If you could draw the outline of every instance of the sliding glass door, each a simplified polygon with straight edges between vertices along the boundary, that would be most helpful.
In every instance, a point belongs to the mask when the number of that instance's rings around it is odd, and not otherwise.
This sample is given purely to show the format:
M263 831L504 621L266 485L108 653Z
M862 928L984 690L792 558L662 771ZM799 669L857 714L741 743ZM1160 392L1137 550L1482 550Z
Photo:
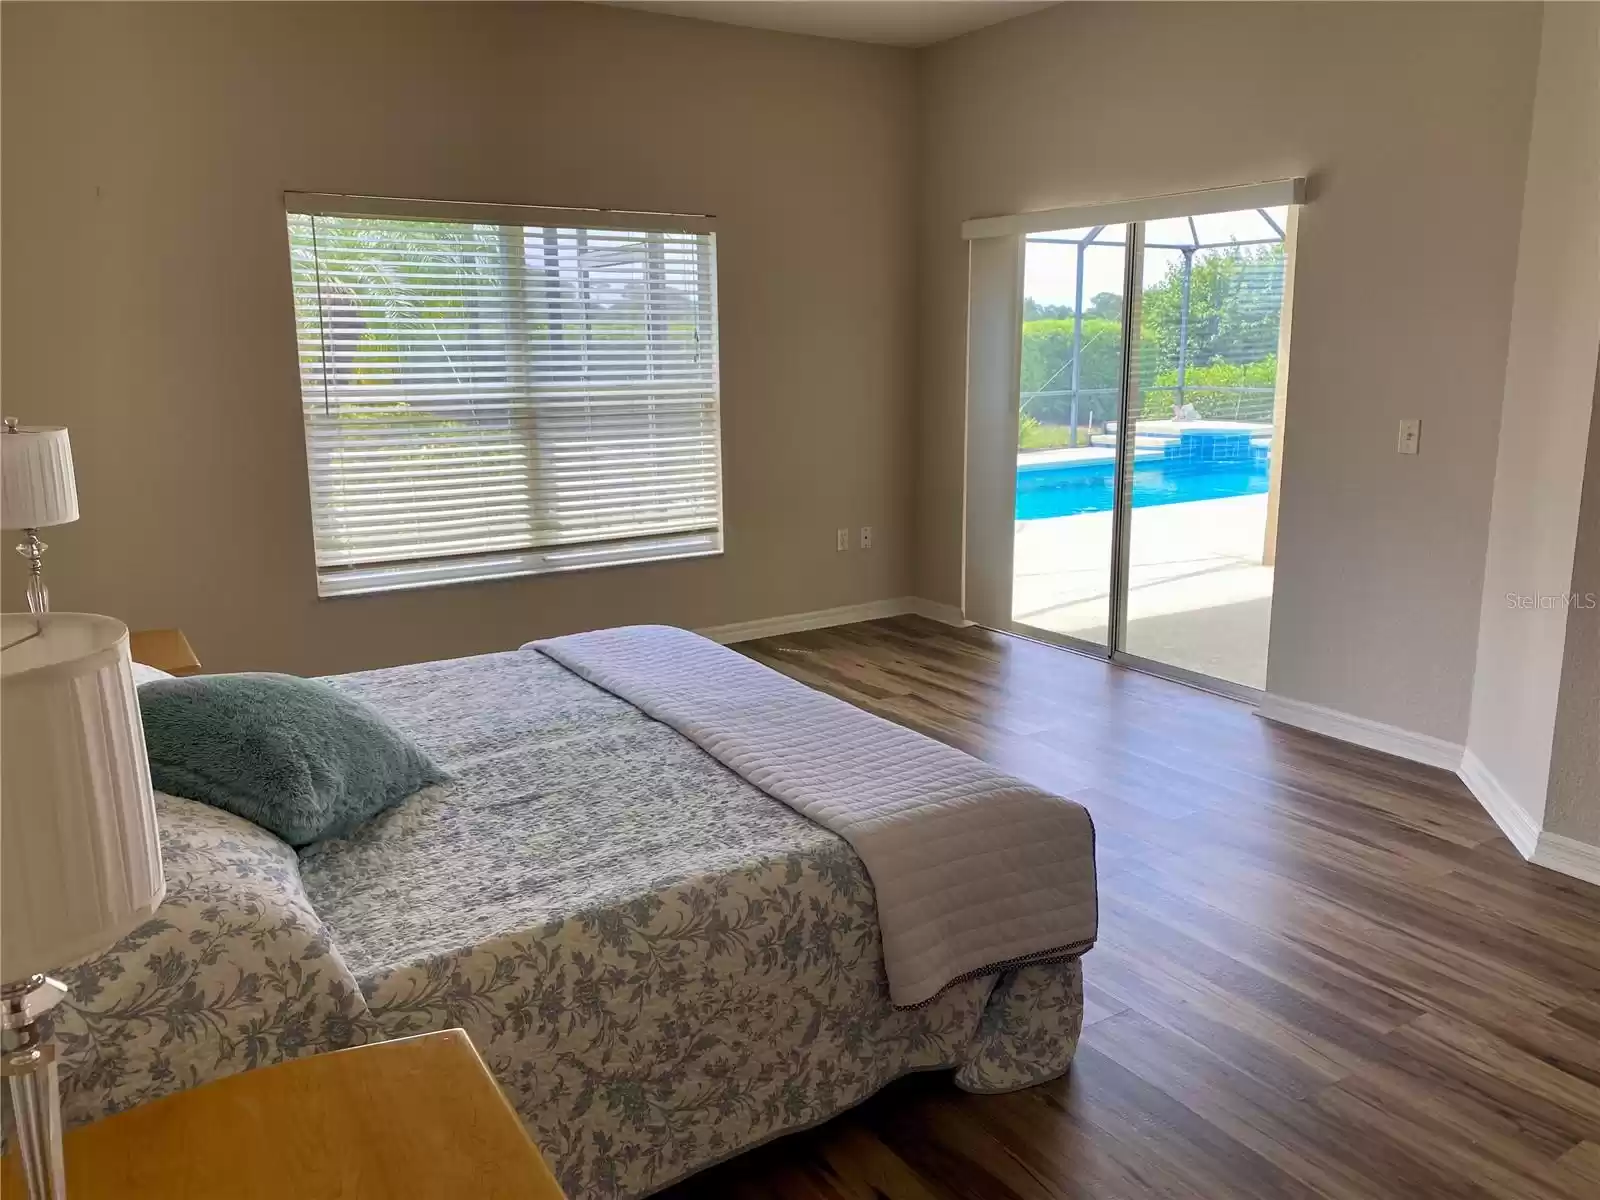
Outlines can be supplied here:
M1245 692L1264 688L1276 533L1276 480L1282 454L1284 402L1280 364L1286 351L1286 269L1293 230L1289 208L1262 208L1027 234L1023 240L1023 278L1011 618L1012 627L1223 690Z

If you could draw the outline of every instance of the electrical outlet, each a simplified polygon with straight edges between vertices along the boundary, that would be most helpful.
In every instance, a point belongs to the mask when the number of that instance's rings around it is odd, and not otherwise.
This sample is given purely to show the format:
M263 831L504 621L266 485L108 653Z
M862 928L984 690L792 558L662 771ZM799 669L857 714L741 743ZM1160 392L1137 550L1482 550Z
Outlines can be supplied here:
M838 528L836 535L836 549L839 551L846 551L849 549L850 537L848 528Z
M861 526L859 533L859 547L864 550L871 549L872 545L873 531L871 526Z
M1420 446L1420 419L1407 419L1400 422L1397 449L1400 454L1411 455L1418 455Z

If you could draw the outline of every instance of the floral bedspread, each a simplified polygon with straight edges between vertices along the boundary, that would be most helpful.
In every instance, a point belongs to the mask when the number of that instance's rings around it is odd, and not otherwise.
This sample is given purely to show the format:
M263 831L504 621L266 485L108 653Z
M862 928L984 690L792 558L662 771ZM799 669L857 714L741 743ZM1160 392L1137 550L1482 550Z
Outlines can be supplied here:
M77 1125L202 1082L302 1055L382 1040L354 979L303 892L295 852L276 837L243 819L194 801L158 795L157 809L167 894L154 916L103 955L55 973L71 990L50 1017L59 1049L63 1123Z
M1036 1083L1066 1070L1081 1026L1081 977L1077 961L965 981L913 1011L889 1004L870 879L846 843L740 779L681 736L531 650L343 676L330 681L372 702L419 741L455 777L348 838L302 853L305 892L364 993L373 1020L390 1037L450 1026L465 1027L572 1196L640 1196L775 1134L823 1121L908 1071L953 1067L960 1087L997 1092Z

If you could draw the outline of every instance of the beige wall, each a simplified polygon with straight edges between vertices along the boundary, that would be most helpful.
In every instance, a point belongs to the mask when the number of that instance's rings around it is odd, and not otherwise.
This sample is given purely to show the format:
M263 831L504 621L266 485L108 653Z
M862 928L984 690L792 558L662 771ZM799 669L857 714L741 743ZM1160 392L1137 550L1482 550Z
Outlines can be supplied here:
M1526 180L1479 629L1468 751L1537 825L1544 813L1569 611L1556 603L1570 591L1600 335L1600 4L1554 4L1546 12Z
M47 535L54 606L112 613L135 626L183 626L208 666L326 672L512 647L533 636L620 622L656 620L699 626L906 595L910 584L911 408L915 80L910 52L754 31L591 6L309 4L5 5L3 19L3 391L8 414L72 428L83 519ZM281 194L289 189L715 213L719 219L727 553L721 558L354 599L316 599ZM874 524L875 549L836 553L834 528ZM6 606L21 602L7 549Z
M1554 731L1545 826L1551 832L1600 847L1600 363L1598 359L1587 449L1588 462L1578 526L1571 583L1572 594L1580 599L1567 615L1564 662Z
M1540 18L1537 5L1066 4L937 46L922 57L921 351L918 593L948 603L960 597L966 248L958 236L961 219L1310 174L1313 198L1301 215L1269 689L1278 694L1459 743L1466 734ZM1423 418L1421 456L1394 453L1400 418Z

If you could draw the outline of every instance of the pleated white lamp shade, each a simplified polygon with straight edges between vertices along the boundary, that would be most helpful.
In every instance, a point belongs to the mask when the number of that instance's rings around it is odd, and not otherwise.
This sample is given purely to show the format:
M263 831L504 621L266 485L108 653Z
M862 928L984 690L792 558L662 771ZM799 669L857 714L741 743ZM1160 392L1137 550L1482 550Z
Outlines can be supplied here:
M11 529L39 528L73 522L79 518L74 471L67 428L11 426L0 435L0 527Z
M0 981L17 981L104 951L154 913L165 892L152 790L141 719L131 672L127 627L114 619L88 614L56 613L0 616L0 728Z

